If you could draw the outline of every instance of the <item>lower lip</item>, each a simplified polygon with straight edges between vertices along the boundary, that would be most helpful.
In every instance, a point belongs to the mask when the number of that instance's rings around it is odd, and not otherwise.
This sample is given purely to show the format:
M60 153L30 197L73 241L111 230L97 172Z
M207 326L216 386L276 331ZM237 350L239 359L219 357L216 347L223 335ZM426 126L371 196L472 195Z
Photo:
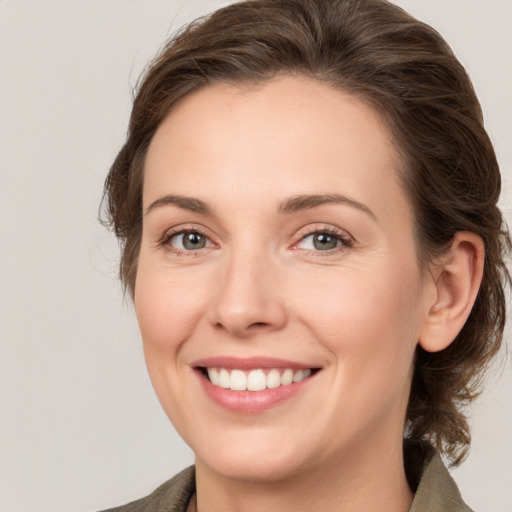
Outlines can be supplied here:
M302 391L309 383L315 374L299 382L260 391L236 391L219 387L214 385L205 377L201 371L197 370L195 372L198 376L203 389L208 396L213 402L227 410L240 413L249 414L261 413L291 398Z

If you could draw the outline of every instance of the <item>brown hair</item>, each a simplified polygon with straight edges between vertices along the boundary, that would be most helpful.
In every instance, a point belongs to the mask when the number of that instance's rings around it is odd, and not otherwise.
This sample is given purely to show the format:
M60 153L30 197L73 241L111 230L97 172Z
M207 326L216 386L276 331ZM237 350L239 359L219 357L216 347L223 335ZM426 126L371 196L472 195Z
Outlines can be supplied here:
M469 78L447 44L436 31L384 0L250 0L230 5L194 22L170 39L143 76L134 100L127 140L111 167L105 186L106 222L113 227L122 247L120 274L125 287L134 292L142 227L142 193L145 155L154 133L175 104L188 93L215 82L257 84L283 73L305 75L359 97L375 108L383 117L403 160L402 179L415 208L419 255L424 262L446 250L457 231L472 231L484 240L486 253L483 281L471 314L455 341L446 350L429 354L418 346L413 381L407 414L406 437L413 439L428 439L456 465L461 461L469 446L470 432L463 408L475 398L482 373L499 350L502 340L505 318L505 283L510 280L503 257L511 244L497 205L500 190L500 174L493 147L483 126L482 113Z

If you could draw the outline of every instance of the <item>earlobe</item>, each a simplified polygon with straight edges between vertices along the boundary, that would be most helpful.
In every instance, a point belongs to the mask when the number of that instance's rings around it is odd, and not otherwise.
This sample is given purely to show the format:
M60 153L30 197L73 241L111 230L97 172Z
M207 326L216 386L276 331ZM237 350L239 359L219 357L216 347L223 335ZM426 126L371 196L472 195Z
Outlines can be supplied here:
M476 234L469 232L460 232L455 235L448 253L444 255L433 273L435 291L434 298L428 306L429 308L420 336L419 343L422 348L429 352L437 352L449 346L460 332L470 313L477 296L483 274L485 251L482 239Z

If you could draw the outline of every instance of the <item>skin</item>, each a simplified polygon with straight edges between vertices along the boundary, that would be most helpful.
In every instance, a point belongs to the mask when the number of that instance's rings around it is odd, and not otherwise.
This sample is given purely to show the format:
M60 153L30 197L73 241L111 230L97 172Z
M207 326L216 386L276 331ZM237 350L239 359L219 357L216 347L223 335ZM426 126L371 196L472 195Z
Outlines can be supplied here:
M413 230L414 212L398 177L398 158L385 128L376 113L358 99L307 78L283 76L256 87L242 89L228 84L211 85L184 98L156 131L147 155L143 198L144 214L142 239L134 299L150 377L163 408L196 457L198 510L202 511L347 510L408 511L412 500L402 464L402 438L416 345L432 331L442 332L448 303L453 306L453 275L421 271ZM291 360L321 369L297 395L265 412L247 415L222 409L206 396L190 363L201 358L226 355L240 357L268 356ZM279 206L292 197L311 194L343 196L349 200L282 212ZM179 232L185 228L207 236L204 249L185 250ZM211 212L196 211L187 204L154 203L169 195L191 197L206 203ZM333 251L315 249L311 233L327 231L339 241ZM460 261L476 258L468 237L461 240ZM470 311L461 307L459 322ZM476 274L466 265L466 275ZM445 294L437 284L446 283Z

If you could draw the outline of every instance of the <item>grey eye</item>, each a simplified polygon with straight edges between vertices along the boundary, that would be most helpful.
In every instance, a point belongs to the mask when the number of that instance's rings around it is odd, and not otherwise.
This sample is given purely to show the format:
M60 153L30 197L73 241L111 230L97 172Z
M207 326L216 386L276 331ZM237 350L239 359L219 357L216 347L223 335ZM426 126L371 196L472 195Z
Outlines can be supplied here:
M312 243L314 248L319 251L326 250L330 250L338 247L339 242L339 238L335 236L331 235L327 233L318 233L313 235L312 236Z
M350 244L344 240L342 236L337 234L324 231L317 231L306 236L297 244L297 248L315 251L327 251L336 249L343 245L349 246Z
M189 251L199 250L207 246L207 237L200 233L196 232L185 232L177 234L173 237L171 241L171 245L177 249Z

